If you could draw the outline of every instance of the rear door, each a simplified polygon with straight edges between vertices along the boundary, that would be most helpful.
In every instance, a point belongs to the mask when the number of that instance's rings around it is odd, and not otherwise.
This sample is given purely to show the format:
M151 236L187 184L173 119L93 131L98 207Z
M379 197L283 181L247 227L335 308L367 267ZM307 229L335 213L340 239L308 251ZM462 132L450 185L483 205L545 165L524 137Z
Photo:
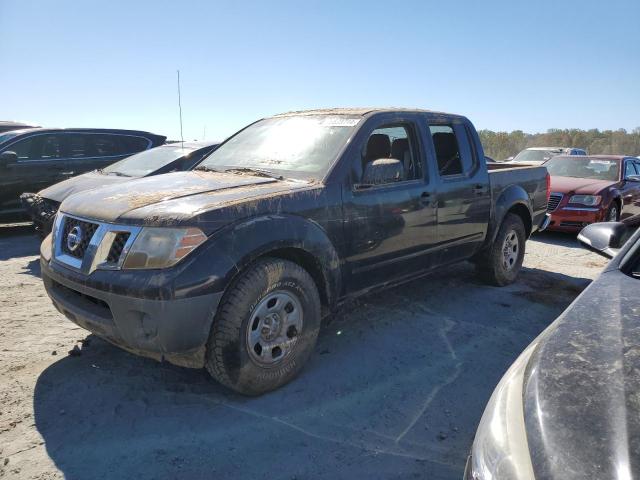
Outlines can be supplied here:
M404 116L393 116L369 121L357 147L357 152L352 159L352 172L350 182L343 192L343 205L345 220L346 252L345 256L350 278L345 287L348 293L411 275L432 265L431 251L436 241L436 217L434 184L427 176L424 159L425 153L424 143L417 117L408 114ZM393 183L362 188L360 182L363 171L367 163L380 158L395 158L404 165L405 177Z
M427 125L437 167L437 206L438 244L440 248L439 263L447 263L467 258L476 252L485 239L491 212L491 196L488 173L480 158L477 145L472 135L471 127L459 120L448 120L432 119Z
M623 198L623 205L620 217L621 220L627 220L633 217L640 215L640 181L635 180L640 174L640 164L634 159L629 158L624 160L624 179L621 187Z
M7 165L0 174L1 178L0 199L0 209L5 212L9 211L20 210L20 195L25 192L36 192L57 182L60 177L60 173L64 168L65 153L63 140L60 134L34 134L11 143L3 147L1 151L14 151L18 157L15 163Z

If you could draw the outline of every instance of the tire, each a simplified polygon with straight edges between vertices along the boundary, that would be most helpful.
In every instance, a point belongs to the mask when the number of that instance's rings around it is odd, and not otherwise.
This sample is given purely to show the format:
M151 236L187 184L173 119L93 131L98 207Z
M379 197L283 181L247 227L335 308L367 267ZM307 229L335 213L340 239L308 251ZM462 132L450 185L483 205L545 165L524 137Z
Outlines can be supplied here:
M217 381L241 394L255 396L275 389L291 381L301 370L314 348L321 323L321 304L317 287L308 272L298 265L290 261L266 257L252 266L233 283L223 297L214 320L207 348L205 367Z
M617 202L613 201L611 205L607 211L606 217L604 221L607 222L615 222L619 221L620 215L620 210Z
M493 243L486 252L479 257L476 266L479 273L484 280L493 285L498 286L507 286L515 281L524 260L526 235L524 225L522 219L518 216L514 214L507 214L504 219Z

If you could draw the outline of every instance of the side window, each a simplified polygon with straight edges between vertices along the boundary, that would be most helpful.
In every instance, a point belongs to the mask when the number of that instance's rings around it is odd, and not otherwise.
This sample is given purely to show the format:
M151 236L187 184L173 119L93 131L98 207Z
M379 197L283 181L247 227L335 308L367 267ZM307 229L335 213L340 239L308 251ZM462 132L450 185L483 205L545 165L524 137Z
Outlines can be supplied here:
M119 136L120 142L123 148L123 154L131 154L139 152L147 149L149 145L149 140L145 138L141 137L129 136Z
M402 168L402 173L398 181L412 180L421 178L422 172L420 159L417 152L416 141L414 131L411 125L402 123L398 124L385 126L376 129L370 134L363 150L361 160L363 173L370 162L381 159L394 159L400 161Z
M40 160L47 160L61 158L63 157L63 151L61 139L58 135L37 135L18 142L7 148L7 150L14 151L17 155L19 161Z
M632 161L630 160L625 163L625 170L626 168L625 174L625 178L629 176L635 175L639 175L636 169L637 165Z
M112 156L117 156L122 154L118 141L118 137L114 135L105 135L93 134L88 136L91 146L90 150L91 152L91 156L103 157Z
M67 155L71 158L82 158L91 156L89 143L88 139L88 135L76 134L67 134L69 154Z
M431 124L429 128L432 138L437 159L438 171L441 177L460 175L469 172L473 167L473 159L465 128L461 125L437 125Z

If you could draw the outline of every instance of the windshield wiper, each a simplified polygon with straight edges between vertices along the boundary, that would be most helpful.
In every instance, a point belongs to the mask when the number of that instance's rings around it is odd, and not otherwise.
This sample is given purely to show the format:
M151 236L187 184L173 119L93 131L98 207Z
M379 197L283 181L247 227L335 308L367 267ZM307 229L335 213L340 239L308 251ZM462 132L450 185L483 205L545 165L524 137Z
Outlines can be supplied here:
M246 173L253 174L259 176L271 178L279 180L283 180L284 178L283 176L274 173L267 170L259 169L248 167L236 167L232 168L226 169L223 171L226 173Z

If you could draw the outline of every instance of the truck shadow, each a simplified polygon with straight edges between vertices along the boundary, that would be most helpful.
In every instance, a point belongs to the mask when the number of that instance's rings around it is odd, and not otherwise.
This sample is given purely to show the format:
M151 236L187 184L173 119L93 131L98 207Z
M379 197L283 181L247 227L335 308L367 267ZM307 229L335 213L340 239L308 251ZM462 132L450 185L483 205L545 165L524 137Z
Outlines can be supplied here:
M68 479L119 478L260 478L289 478L460 478L479 418L497 381L523 348L559 314L589 281L527 268L517 284L501 289L486 286L475 280L470 264L451 267L447 272L355 301L340 311L321 333L315 353L299 378L283 388L258 398L240 397L212 381L204 371L183 369L130 355L90 334L80 356L67 356L46 369L37 380L34 397L35 424L44 441L49 456ZM554 294L541 300L534 292L552 283Z

